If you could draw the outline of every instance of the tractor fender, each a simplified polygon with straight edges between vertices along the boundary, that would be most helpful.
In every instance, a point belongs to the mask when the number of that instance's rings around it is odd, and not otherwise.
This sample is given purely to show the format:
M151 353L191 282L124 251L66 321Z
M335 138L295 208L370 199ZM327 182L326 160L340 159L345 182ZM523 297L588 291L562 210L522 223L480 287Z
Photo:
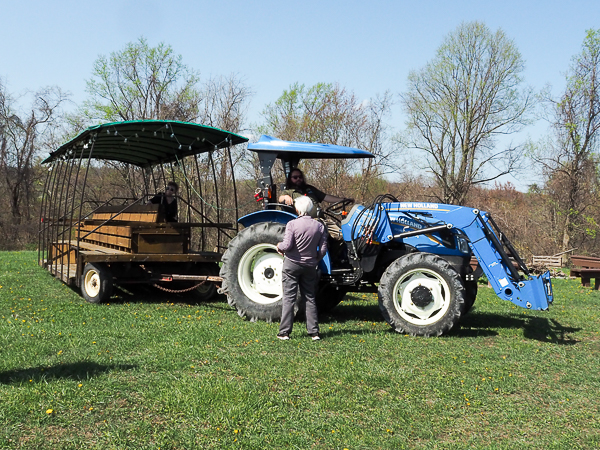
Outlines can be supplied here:
M246 228L258 223L269 222L276 222L284 225L298 216L288 212L276 210L262 210L248 214L238 219L238 222ZM319 263L318 267L322 274L331 274L332 267L329 252L327 252L324 257Z
M279 223L284 225L297 217L296 215L288 212L276 210L262 210L245 215L237 220L239 221L237 222L247 228L257 223L270 222L274 222Z

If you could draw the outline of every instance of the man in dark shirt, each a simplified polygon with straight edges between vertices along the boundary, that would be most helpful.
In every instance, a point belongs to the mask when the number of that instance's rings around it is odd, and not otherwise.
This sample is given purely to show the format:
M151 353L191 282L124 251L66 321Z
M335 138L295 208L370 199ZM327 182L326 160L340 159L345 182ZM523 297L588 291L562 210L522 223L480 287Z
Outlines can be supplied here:
M178 190L178 185L175 181L170 181L167 185L165 192L157 195L153 197L150 201L150 203L155 204L163 204L165 209L165 218L167 222L177 222L177 201L176 197Z
M321 202L325 201L329 203L334 203L345 199L324 193L313 186L306 183L302 171L297 168L293 168L290 172L286 180L286 189L281 192L278 202L290 206L292 206L295 199L301 196L306 196L310 197L315 207L308 213L313 218L317 216L317 207Z
M311 199L306 196L299 196L294 203L299 217L287 223L283 242L277 243L277 250L285 256L282 272L283 296L283 306L280 327L277 337L282 340L288 340L293 327L294 311L298 288L300 288L301 302L305 303L307 332L315 340L320 340L316 302L317 276L317 264L325 255L327 251L327 236L324 225L317 221L312 219L308 213L313 207Z
M308 196L313 202L314 206L308 213L312 218L317 218L317 213L318 205L324 201L331 203L347 200L354 203L354 199L347 199L338 197L324 193L313 186L305 183L303 172L299 168L295 168L290 171L286 180L286 188L278 199L279 203L291 206L296 198L303 196ZM339 225L329 218L324 218L324 222L327 232L333 239L338 241L342 240L342 233Z

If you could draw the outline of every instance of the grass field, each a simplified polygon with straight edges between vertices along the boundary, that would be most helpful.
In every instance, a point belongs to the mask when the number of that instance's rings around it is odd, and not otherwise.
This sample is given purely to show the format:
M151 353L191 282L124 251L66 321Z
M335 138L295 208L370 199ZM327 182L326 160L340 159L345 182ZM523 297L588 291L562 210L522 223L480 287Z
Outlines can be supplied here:
M276 340L277 324L244 322L224 301L190 305L189 299L139 288L135 293L119 291L108 305L88 305L76 292L57 281L36 265L34 252L0 253L0 448L47 449L238 449L485 449L600 449L600 340L600 293L568 280L555 280L555 303L549 312L527 312L497 298L490 289L481 286L474 310L451 335L440 338L414 338L394 333L380 317L375 294L349 296L330 316L321 317L322 342L311 342L302 323L297 325L290 342Z

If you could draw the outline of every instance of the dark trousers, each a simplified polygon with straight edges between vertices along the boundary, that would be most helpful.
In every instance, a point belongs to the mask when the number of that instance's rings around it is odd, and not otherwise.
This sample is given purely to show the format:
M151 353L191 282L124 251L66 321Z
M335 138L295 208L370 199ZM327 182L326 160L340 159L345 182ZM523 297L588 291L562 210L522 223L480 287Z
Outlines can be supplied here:
M283 306L279 334L291 334L294 319L298 288L300 289L300 302L305 304L307 333L311 335L319 333L318 322L318 316L316 304L317 274L317 267L307 267L299 265L285 258L283 265L282 275L283 293Z

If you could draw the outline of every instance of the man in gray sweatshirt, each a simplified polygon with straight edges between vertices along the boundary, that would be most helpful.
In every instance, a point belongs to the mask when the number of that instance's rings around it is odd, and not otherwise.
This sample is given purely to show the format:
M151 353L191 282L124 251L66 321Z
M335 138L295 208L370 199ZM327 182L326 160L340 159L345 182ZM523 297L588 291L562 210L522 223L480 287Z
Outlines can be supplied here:
M288 340L292 330L294 317L294 308L297 296L298 288L300 288L301 302L305 303L307 332L315 340L320 340L316 302L317 278L317 265L327 252L327 235L324 225L310 217L309 213L313 207L312 200L306 196L301 196L294 200L294 205L299 217L289 222L286 226L283 242L277 244L277 251L284 255L284 259L282 275L283 293L283 306L280 327L277 337L282 340Z

